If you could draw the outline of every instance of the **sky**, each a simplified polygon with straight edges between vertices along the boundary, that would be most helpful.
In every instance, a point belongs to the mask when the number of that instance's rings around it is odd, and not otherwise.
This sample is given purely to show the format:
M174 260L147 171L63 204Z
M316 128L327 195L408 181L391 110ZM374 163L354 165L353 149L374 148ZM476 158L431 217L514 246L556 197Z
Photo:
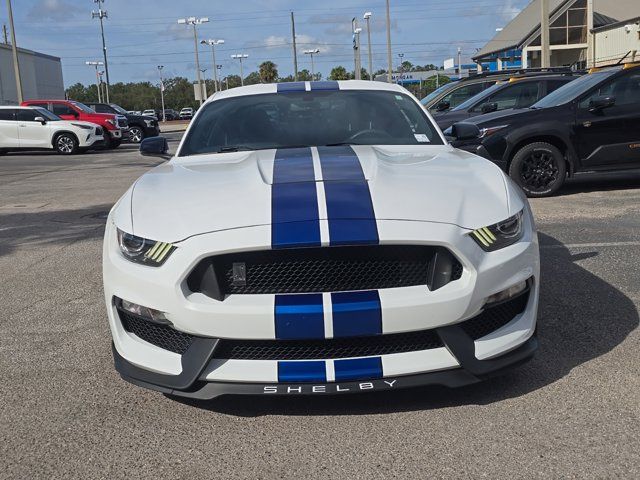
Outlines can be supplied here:
M158 81L157 65L164 65L164 77L179 76L195 79L195 59L192 27L177 24L177 19L192 16L209 18L210 22L197 27L198 39L224 39L225 43L216 48L216 62L223 65L222 75L239 74L239 63L230 56L239 53L249 54L244 65L244 75L255 69L263 60L270 60L277 64L280 76L293 73L290 12L295 14L299 69L311 69L309 55L302 54L304 50L320 49L314 59L315 69L326 77L333 66L342 65L353 71L351 19L357 16L360 27L365 27L364 12L371 11L371 37L374 71L386 66L385 0L324 0L320 1L266 0L105 0L103 6L109 17L104 20L111 82ZM394 65L399 63L398 54L404 54L403 59L419 65L431 63L441 66L444 59L454 57L459 46L464 59L468 59L527 4L529 0L391 0L392 46ZM91 18L91 10L97 10L96 0L12 0L18 46L62 58L65 87L78 82L87 84L95 81L95 71L84 62L102 59L99 21ZM199 46L201 68L206 68L205 76L210 79L212 62L210 46ZM363 67L368 65L366 29L361 36ZM8 23L5 1L0 4L0 24Z

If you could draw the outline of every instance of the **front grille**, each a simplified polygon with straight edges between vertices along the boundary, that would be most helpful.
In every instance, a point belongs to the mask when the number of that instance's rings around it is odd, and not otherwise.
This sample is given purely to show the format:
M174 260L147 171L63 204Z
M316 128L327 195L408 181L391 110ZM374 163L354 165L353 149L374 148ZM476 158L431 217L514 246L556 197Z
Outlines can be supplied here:
M378 245L368 246L325 247L242 252L211 257L199 263L187 280L191 291L200 292L221 300L227 295L238 294L265 294L310 293L368 290L427 285L434 291L450 281L458 280L462 274L462 264L447 250L440 247L401 245Z
M474 340L481 338L504 326L525 310L529 296L529 290L521 294L517 297L494 306L487 308L481 313L475 317L461 324L464 331Z
M315 359L328 359L373 356L424 350L438 348L443 346L442 342L433 329L424 331L382 335L375 336L309 340L221 340L214 354L214 358L222 359L265 360L292 360Z
M176 330L169 326L157 324L119 308L117 308L122 325L126 331L134 334L143 340L164 349L183 355L196 337Z
M96 136L102 136L103 134L103 130L102 128L98 126L95 131Z

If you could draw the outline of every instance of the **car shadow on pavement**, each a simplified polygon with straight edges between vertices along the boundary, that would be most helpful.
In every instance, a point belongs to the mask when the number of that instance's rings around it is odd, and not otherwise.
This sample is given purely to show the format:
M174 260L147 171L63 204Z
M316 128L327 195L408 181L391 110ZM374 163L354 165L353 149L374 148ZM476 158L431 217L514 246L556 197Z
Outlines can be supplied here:
M561 196L592 192L637 189L640 185L640 171L624 171L622 172L601 173L597 174L592 173L579 175L569 180L556 194L556 196Z
M9 213L0 209L0 256L8 255L20 247L56 245L67 245L86 240L95 240L101 238L104 233L105 222L112 205L108 204L94 205L81 209L59 210L46 210L46 204L41 205L24 205L16 204ZM30 209L21 213L21 208ZM36 209L38 208L42 208L41 212Z
M598 252L585 252L574 256L560 241L540 233L542 271L540 305L538 317L539 350L529 363L502 376L459 389L449 389L445 387L425 387L387 392L335 396L265 397L222 397L209 401L186 400L172 397L179 402L221 413L246 417L269 415L347 415L378 414L478 404L482 405L522 396L560 380L577 367L610 351L622 342L639 324L638 312L632 300L619 290L574 262L595 256Z

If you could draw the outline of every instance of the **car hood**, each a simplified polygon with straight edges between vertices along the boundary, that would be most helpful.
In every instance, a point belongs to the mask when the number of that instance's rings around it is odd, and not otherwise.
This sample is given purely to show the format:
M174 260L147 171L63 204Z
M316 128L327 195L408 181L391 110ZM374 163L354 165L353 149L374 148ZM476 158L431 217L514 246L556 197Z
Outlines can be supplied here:
M105 121L109 119L111 120L115 120L116 116L115 114L103 113L84 113L83 112L82 117L84 120L88 120Z
M115 218L121 228L131 227L134 234L156 240L176 242L198 234L246 227L272 224L274 203L274 161L276 150L254 151L177 157L142 176L123 199ZM437 146L352 146L365 178L359 183L367 185L375 220L393 220L447 223L471 229L501 221L522 208L519 197L510 195L504 174L497 166L481 157L445 145ZM348 181L353 173L349 168L337 169L327 182L320 177L319 157L314 153L316 168L314 185ZM331 212L330 221L338 219L353 220L353 209L345 208L343 212ZM303 212L296 221L317 220L316 213L310 212L307 218ZM321 219L328 219L327 209L322 206L318 209ZM295 194L287 199L293 209L299 200ZM335 195L325 188L322 196ZM354 197L354 205L363 200Z
M519 116L530 114L533 110L529 108L523 109L508 109L480 115L464 120L465 123L473 123L477 125L481 125L503 121L516 117L521 117Z
M454 124L460 121L464 121L474 115L465 110L461 111L450 111L443 113L434 115L434 119L440 128L444 130L448 128Z

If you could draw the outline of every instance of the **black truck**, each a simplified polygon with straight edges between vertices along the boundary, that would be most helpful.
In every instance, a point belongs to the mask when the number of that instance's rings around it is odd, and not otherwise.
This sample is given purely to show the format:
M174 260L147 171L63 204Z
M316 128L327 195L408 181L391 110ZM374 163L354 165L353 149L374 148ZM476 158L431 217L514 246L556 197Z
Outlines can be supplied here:
M128 133L128 140L133 143L140 143L144 138L158 136L160 132L158 121L152 117L139 115L132 115L118 105L113 103L87 103L85 104L99 113L112 113L126 116L129 128Z

